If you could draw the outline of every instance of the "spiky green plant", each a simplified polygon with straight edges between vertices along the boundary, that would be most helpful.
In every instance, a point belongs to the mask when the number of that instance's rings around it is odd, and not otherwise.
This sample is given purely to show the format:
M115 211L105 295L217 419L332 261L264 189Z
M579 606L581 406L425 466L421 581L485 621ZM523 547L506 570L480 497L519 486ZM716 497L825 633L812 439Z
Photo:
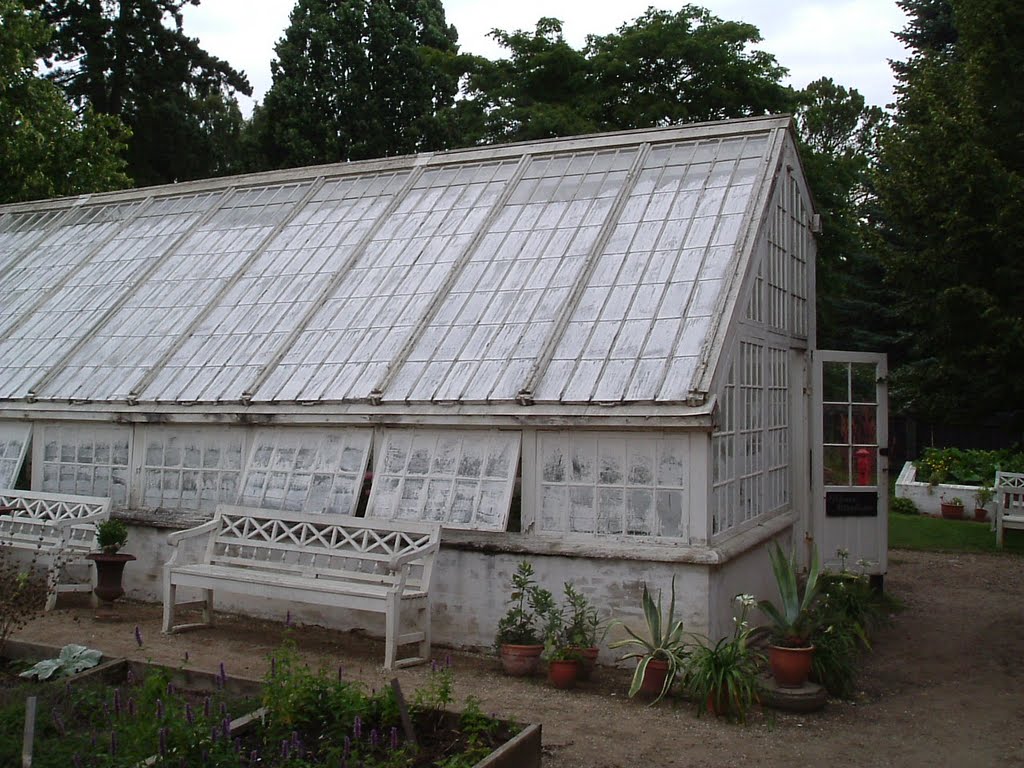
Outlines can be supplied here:
M771 566L780 593L780 602L778 606L770 600L760 600L757 607L771 620L774 639L777 645L788 647L807 647L814 628L814 614L812 610L819 594L818 581L820 570L819 558L816 548L812 549L810 567L805 581L801 586L795 554L786 555L777 541L769 551Z
M653 658L668 663L668 673L661 690L651 704L655 703L668 693L676 677L684 668L688 654L682 620L675 620L674 614L675 594L675 576L671 584L671 595L667 620L663 619L660 590L657 603L653 600L645 582L642 597L642 605L647 627L646 637L639 635L621 621L616 621L614 625L623 627L629 637L609 644L610 649L633 647L637 649L623 655L619 660L637 659L637 665L628 695L633 698L640 689L649 664Z

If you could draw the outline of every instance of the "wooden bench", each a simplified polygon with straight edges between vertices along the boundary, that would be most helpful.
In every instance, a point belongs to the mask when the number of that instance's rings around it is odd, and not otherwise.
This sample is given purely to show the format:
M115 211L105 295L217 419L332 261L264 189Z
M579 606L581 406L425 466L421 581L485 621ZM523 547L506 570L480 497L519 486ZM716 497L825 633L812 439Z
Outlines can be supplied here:
M209 523L168 535L168 543L176 550L164 568L164 633L212 625L214 589L264 598L384 613L386 625L385 669L426 662L430 652L430 614L429 589L432 569L440 544L440 525L433 523L380 520L328 514L311 514L221 505ZM179 561L181 541L206 536L205 552L200 561L186 564ZM202 608L202 623L175 625L175 609L185 606ZM176 603L176 591L180 586L202 590L203 599L189 603ZM397 659L398 646L417 642L419 655ZM415 618L413 631L403 633L400 620L406 608Z
M95 524L110 517L110 498L54 494L22 490L0 489L0 545L33 552L48 562L48 593L45 609L52 610L60 592L92 592L95 585L95 568L90 568L90 583L61 583L60 579L64 566L84 560L85 555L96 550L95 535Z
M995 493L996 499L995 524L997 548L1003 547L1005 529L1024 529L1024 473L1000 472L996 473Z

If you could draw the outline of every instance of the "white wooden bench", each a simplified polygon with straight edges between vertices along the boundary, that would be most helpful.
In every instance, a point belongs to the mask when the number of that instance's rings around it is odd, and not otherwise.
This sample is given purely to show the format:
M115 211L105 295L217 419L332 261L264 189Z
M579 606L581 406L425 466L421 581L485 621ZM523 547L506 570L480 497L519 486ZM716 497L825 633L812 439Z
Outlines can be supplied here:
M1024 473L1000 472L996 474L995 492L996 500L995 525L997 548L1003 547L1005 529L1024 529Z
M212 625L214 590L219 590L270 599L384 613L386 625L385 669L426 662L430 652L430 614L429 589L432 569L440 541L440 525L433 523L381 520L329 514L313 514L221 505L209 523L168 535L168 543L176 550L164 568L164 633ZM179 561L181 541L206 535L205 552L200 561L187 564ZM175 625L175 609L183 606L202 607L202 623ZM201 601L176 603L176 591L180 586L202 590ZM399 659L397 647L417 642L419 655ZM404 610L415 617L413 631L401 632Z
M44 560L48 560L48 593L45 609L50 610L55 606L58 593L71 592L92 592L95 585L95 567L90 567L90 583L61 583L60 578L65 566L79 561L86 562L83 556L96 550L95 535L95 524L110 517L110 498L67 495L22 490L0 489L0 544L35 553Z

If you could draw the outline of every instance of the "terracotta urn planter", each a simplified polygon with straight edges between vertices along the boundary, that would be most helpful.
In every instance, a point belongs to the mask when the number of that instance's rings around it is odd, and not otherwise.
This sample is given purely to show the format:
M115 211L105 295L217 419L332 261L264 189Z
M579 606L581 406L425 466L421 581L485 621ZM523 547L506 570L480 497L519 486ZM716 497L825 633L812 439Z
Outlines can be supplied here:
M797 688L803 686L806 682L810 673L814 650L813 646L798 648L770 645L769 650L769 663L772 674L778 686L785 688Z
M581 664L577 659L560 659L548 661L548 679L555 688L564 689L568 689L575 686Z
M643 681L640 688L640 693L646 696L655 697L660 695L665 683L669 670L669 665L667 661L652 658L645 669Z
M544 645L520 645L504 644L499 647L502 666L506 674L513 676L527 676L535 674Z
M131 554L95 552L85 556L94 561L97 573L97 583L93 591L96 596L108 604L112 603L124 594L122 579L125 565L129 562L137 559Z
M987 522L988 518L988 510L984 507L976 507L974 510L974 518L975 522Z
M959 520L963 518L963 513L964 509L963 505L949 504L941 501L940 506L941 514L944 519L952 519Z

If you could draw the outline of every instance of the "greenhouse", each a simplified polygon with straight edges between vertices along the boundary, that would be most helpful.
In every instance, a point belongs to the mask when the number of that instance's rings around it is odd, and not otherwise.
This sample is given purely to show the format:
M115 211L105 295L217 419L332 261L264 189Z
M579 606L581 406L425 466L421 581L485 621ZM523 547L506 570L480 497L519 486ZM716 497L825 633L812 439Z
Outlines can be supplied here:
M131 524L130 550L140 558L125 572L130 595L158 599L167 532L208 520L219 501L267 508L439 521L445 526L432 592L435 638L456 644L489 645L506 596L505 585L518 560L531 559L542 581L556 590L570 579L606 612L637 616L641 583L667 588L673 576L687 628L716 633L728 629L732 594L766 591L771 580L764 548L771 540L801 540L816 526L810 508L815 218L789 117L771 117L544 141L291 170L0 207L0 486L111 497L114 513ZM240 604L224 606L283 618L288 605ZM308 612L299 618L344 627L347 617ZM848 435L835 452L850 468L855 447Z

